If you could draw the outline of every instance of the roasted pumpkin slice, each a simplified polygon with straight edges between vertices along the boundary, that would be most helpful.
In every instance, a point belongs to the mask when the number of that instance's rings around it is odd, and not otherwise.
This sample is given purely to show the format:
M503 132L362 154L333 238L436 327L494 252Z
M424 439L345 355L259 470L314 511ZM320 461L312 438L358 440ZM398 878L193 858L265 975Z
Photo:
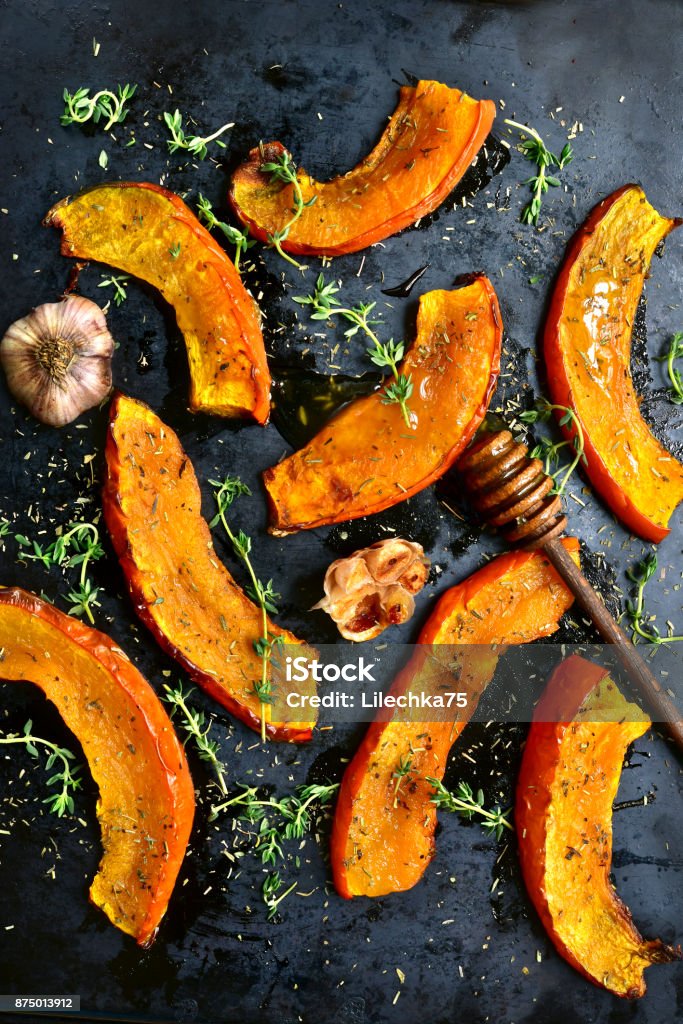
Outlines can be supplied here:
M420 491L444 474L460 455L484 417L499 373L502 324L494 288L485 276L477 276L466 286L453 291L434 291L420 297L416 339L399 368L400 373L412 376L413 390L409 402L411 428L407 428L399 404L387 404L383 391L360 398L347 405L301 450L265 472L264 479L270 503L272 533L288 533L365 516L393 506Z
M102 832L103 856L89 892L92 900L118 928L145 946L152 942L168 904L187 846L194 816L194 792L182 744L177 740L171 721L151 687L111 638L61 612L40 598L17 588L1 588L0 593L0 678L7 681L28 681L38 686L55 706L80 743L99 791L97 814Z
M201 496L194 470L177 437L144 403L119 394L112 401L106 449L106 478L103 496L104 516L137 613L162 646L184 667L190 677L233 714L255 730L264 729L271 738L298 742L310 739L313 721L271 722L270 704L261 703L253 685L261 679L262 660L253 647L263 633L261 612L236 583L215 554L209 528L201 514ZM282 635L286 644L301 643L292 634L268 621L269 634Z
M530 897L559 953L592 982L621 997L641 997L646 989L643 974L648 965L680 958L681 952L659 941L644 941L610 881L612 850L612 807L618 788L624 756L629 745L648 730L650 722L637 706L627 702L604 669L574 655L562 663L554 673L536 709L524 753L517 788L515 817L523 876Z
M352 170L328 182L320 183L301 169L296 173L305 208L281 241L282 248L290 253L333 256L358 251L391 236L437 208L462 177L486 139L495 117L495 104L490 100L476 101L464 93L434 81L419 81L416 86L401 87L399 104L374 150ZM248 160L234 172L229 198L238 216L254 236L267 241L281 231L291 219L294 205L293 187L262 170L262 165L280 160L287 152L278 141L252 149Z
M343 777L335 812L331 841L331 861L335 886L342 897L378 896L411 888L420 880L435 852L436 810L428 777L442 779L451 747L456 742L495 671L501 645L525 643L551 634L574 599L541 551L512 553L500 556L443 595L418 636L418 645L466 645L459 665L457 690L467 694L468 702L456 721L418 722L399 720L398 713L390 720L373 722ZM429 656L430 646L419 646L413 658L397 677L390 691L393 695L430 692L432 673L443 675L444 665ZM578 563L578 542L571 537L562 542Z
M648 202L641 187L628 184L599 203L572 241L555 286L545 329L545 351L549 388L554 403L573 409L580 422L584 440L585 471L596 491L629 529L645 539L659 543L667 534L670 516L683 497L683 466L658 443L641 415L630 372L632 325L653 252L664 237L681 222L660 216ZM574 439L575 426L562 422L566 438Z
M140 278L156 288L173 308L186 344L191 381L190 406L194 410L230 417L251 417L262 424L268 421L270 406L270 378L261 331L258 308L244 286L231 260L177 195L151 183L115 182L99 185L58 202L46 216L45 223L62 229L62 254L105 263Z

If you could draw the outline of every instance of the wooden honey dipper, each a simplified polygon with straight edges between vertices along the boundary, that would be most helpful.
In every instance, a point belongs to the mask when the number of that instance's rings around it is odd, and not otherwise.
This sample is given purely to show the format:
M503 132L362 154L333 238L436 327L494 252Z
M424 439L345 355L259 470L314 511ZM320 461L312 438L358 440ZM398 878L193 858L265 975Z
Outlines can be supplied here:
M624 632L611 615L560 542L567 524L560 495L551 493L555 481L545 473L542 460L528 457L526 445L515 441L510 431L503 430L486 436L470 447L457 464L473 507L488 525L497 529L511 545L527 549L543 549L549 560L572 592L583 611L588 614L604 641L614 645L620 660L650 706L657 720L663 722L679 749L683 753L683 716Z

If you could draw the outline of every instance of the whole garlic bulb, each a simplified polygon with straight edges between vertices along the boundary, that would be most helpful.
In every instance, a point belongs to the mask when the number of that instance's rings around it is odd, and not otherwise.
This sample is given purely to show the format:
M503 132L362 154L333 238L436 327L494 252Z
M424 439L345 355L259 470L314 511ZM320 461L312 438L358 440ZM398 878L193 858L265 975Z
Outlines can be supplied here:
M344 638L359 642L375 638L389 626L407 621L414 612L414 595L420 591L426 582L430 564L420 544L399 538L391 538L376 543L330 565L327 570L324 583L325 596L314 608L326 611L336 623L340 633Z
M70 296L59 302L44 304L11 325L0 342L0 358L11 393L40 421L51 426L60 427L70 423L85 411L100 403L112 389L111 360L115 343L107 328L105 316L97 304L81 296Z

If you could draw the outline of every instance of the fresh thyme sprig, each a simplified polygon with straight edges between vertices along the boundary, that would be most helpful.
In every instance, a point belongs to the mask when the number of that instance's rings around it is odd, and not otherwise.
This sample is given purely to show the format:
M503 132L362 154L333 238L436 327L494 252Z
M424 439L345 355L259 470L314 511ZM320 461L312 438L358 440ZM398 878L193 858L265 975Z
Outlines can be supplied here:
M212 204L200 192L198 204L198 212L199 220L204 223L209 230L219 229L230 243L236 247L234 262L235 267L239 273L241 255L257 243L249 238L248 233L217 219L213 211Z
M471 787L466 782L459 782L454 792L449 791L440 780L432 777L426 777L426 781L434 787L434 793L431 799L439 809L456 813L468 820L478 815L483 819L480 823L487 832L495 834L496 839L500 840L505 829L514 829L508 817L510 810L504 811L497 805L490 809L484 808L485 800L484 792L480 788L475 795Z
M198 752L200 758L211 766L222 794L227 795L227 785L225 779L225 766L219 758L220 750L218 742L210 739L208 735L212 725L211 721L206 721L205 713L191 707L188 701L194 689L184 690L181 683L174 689L164 683L164 701L171 706L171 717L175 718L175 712L179 710L183 718L181 725L187 736L185 742L191 738Z
M407 755L401 756L397 767L392 773L392 778L395 779L393 798L393 807L397 808L401 788L405 779L415 771L413 764L413 753L412 751Z
M268 913L267 918L270 922L276 915L280 904L296 887L296 881L291 883L289 887L283 892L279 892L283 884L279 871L273 871L268 874L265 879L262 886L262 894L264 902L268 908Z
M165 112L162 116L170 134L167 143L170 152L174 153L179 150L185 150L200 160L204 160L208 152L208 145L215 141L221 148L225 148L225 143L218 139L224 132L234 127L234 122L227 123L216 131L206 137L202 137L190 134L186 134L182 126L183 118L180 112L177 108L174 113Z
M586 464L584 435L580 421L573 410L568 407L549 403L546 399L542 398L537 401L535 408L521 413L519 417L521 421L528 424L547 421L554 410L563 413L559 421L560 426L572 425L575 432L572 441L551 442L548 438L542 438L529 454L530 458L542 458L544 462L544 472L555 479L555 485L550 493L562 495L571 476L582 460ZM561 473L560 466L560 452L567 447L575 453L569 465Z
M71 603L68 613L80 616L85 615L93 625L92 607L99 607L100 603L97 599L101 589L93 585L87 574L88 564L103 557L104 551L100 543L99 532L95 524L82 522L73 524L50 544L45 547L21 534L15 534L15 539L21 550L21 559L38 561L46 567L60 566L66 569L74 568L80 565L78 583L66 596Z
M314 320L331 320L333 316L340 316L351 324L344 332L344 336L350 338L357 334L359 330L363 331L373 344L366 350L372 362L380 368L388 367L393 375L393 382L385 386L381 401L385 404L399 404L406 427L412 427L408 402L413 392L412 376L399 373L398 366L404 355L404 345L402 341L396 343L391 339L385 343L381 342L373 329L381 321L369 318L377 303L360 304L356 307L343 307L335 296L341 290L332 282L326 283L322 272L317 278L313 294L294 297L294 301L303 306L310 306L313 311L309 316Z
M560 171L571 162L574 154L569 141L565 145L558 157L548 149L540 136L534 129L510 119L505 119L504 123L524 136L520 144L520 150L528 160L537 165L537 173L522 183L531 187L532 199L521 213L521 222L537 226L543 197L550 187L558 187L561 183L558 178L546 172L555 166Z
M109 90L100 90L91 97L89 88L78 88L74 94L69 93L68 89L64 89L63 96L65 109L60 119L62 125L67 126L73 123L82 124L90 120L97 124L103 118L107 118L103 131L108 131L114 124L123 122L128 114L126 105L136 92L137 85L118 85L116 94Z
M113 301L118 307L127 299L127 292L126 285L130 278L128 274L110 275L102 274L102 281L96 286L100 288L109 287L114 287Z
M260 166L261 173L270 174L272 181L279 181L292 186L294 206L291 211L291 217L282 228L268 235L269 246L276 249L280 256L301 271L308 269L283 250L282 243L288 238L291 228L301 216L306 208L313 205L317 197L313 196L310 200L304 202L301 187L296 173L297 169L290 154L284 150L274 161L264 161Z
M209 524L212 528L220 521L232 544L235 554L245 564L252 584L246 588L246 592L259 606L261 613L261 634L253 643L254 650L261 660L261 678L253 682L253 689L259 699L261 714L261 738L264 743L266 739L266 719L267 705L272 704L272 687L269 668L275 649L282 646L284 637L271 633L268 628L268 614L278 614L276 603L280 595L274 591L272 578L265 585L256 575L250 558L251 540L241 529L236 535L232 530L225 515L235 499L242 495L251 495L250 489L238 478L227 476L223 481L213 480L208 481L216 489L213 494L219 511Z
M259 798L257 787L244 786L239 793L218 805L212 806L211 821L222 812L231 808L238 809L238 817L258 826L255 849L263 865L273 868L267 875L262 888L263 899L269 909L268 921L275 917L279 905L296 886L294 881L284 892L280 892L284 883L277 868L278 862L285 860L284 844L290 840L301 840L310 831L314 821L321 811L329 805L338 788L338 784L312 784L297 787L296 792L278 799L274 797Z
M636 584L636 595L635 600L627 600L626 605L627 614L630 618L634 645L640 639L655 645L678 642L683 642L683 636L672 635L661 636L656 626L648 621L648 617L644 609L644 592L647 583L656 572L658 563L656 554L652 552L632 569L627 569L627 577Z
M44 770L49 772L59 761L62 767L47 780L47 786L60 785L59 791L44 799L43 803L48 804L50 811L61 817L67 813L73 814L75 808L72 793L81 787L80 768L71 766L76 757L71 751L43 738L34 735L32 731L32 721L28 720L21 735L12 733L0 738L0 745L23 744L31 757L40 758L38 747L42 746L49 751Z
M683 381L680 371L674 366L674 362L679 359L683 358L683 332L676 332L670 340L668 349L663 355L659 357L659 361L666 361L667 367L667 371L671 384L668 394L671 401L676 404L683 404Z

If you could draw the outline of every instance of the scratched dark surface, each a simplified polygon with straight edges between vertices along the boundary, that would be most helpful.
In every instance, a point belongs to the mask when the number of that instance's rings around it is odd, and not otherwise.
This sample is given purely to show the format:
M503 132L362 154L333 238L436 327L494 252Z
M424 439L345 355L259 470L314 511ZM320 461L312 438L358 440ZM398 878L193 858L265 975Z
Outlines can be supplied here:
M534 349L549 287L567 240L597 200L628 180L641 181L655 207L671 215L681 213L680 44L683 8L676 0L518 3L449 3L442 0L242 2L209 0L200 4L4 2L0 2L0 207L3 329L32 306L57 299L69 276L55 233L40 228L40 218L58 197L109 177L157 181L195 201L201 190L225 216L226 173L259 139L280 138L315 175L325 178L351 167L371 146L393 108L404 71L506 103L493 132L500 138L504 114L533 123L558 150L576 122L575 160L545 204L550 220L541 234L518 223L529 167L518 154L463 208L451 198L424 224L366 252L333 263L348 299L379 298L388 335L412 337L418 291L449 286L458 274L484 269L498 288L507 332L503 373L492 409L528 404L539 386ZM80 994L85 1019L281 1024L401 1024L412 1020L569 1024L673 1021L683 1018L683 965L648 970L649 993L637 1004L624 1003L590 985L557 956L522 892L513 842L499 848L475 826L443 819L435 861L413 891L375 901L343 901L333 893L325 857L327 827L303 848L298 890L271 924L260 899L261 867L249 853L233 869L222 851L234 839L229 819L208 825L205 804L200 806L190 852L155 946L141 952L87 902L87 887L100 858L92 782L77 797L78 820L55 820L43 811L44 775L30 758L16 753L0 762L0 992ZM323 570L332 558L393 528L423 543L436 566L413 621L393 637L409 642L437 595L501 548L496 540L452 519L432 489L374 520L282 539L268 538L258 473L290 449L275 427L236 426L186 412L187 370L182 342L168 309L144 286L131 281L127 303L110 311L116 386L148 401L178 431L203 484L216 473L239 472L255 493L235 507L234 520L255 536L255 568L283 593L281 622L309 638L331 643L335 634L320 614L304 611L318 598ZM681 940L683 862L681 765L658 734L638 742L620 787L620 800L653 793L654 803L615 815L614 881L645 935ZM31 537L99 509L98 485L106 411L95 411L61 432L42 428L13 403L0 383L0 512ZM304 781L336 779L365 727L342 726L318 735L309 747L252 747L254 735L198 696L214 714L231 782L260 780L281 793ZM680 328L683 238L675 233L654 265L634 368L647 415L660 437L680 451L682 413L667 400L660 353L667 336ZM339 334L316 339L308 324L295 324L292 297L305 287L296 272L259 247L248 282L263 298L266 343L275 366L326 371ZM615 606L626 568L645 551L577 481L568 504L572 531L582 540L594 581ZM471 727L453 753L447 780L467 779L509 803L525 727ZM180 675L133 616L111 551L93 572L107 591L97 618L155 685ZM99 131L59 126L62 89L139 82L131 115L114 142ZM208 131L228 120L236 122L216 160L195 166L166 152L160 115L177 106ZM681 533L677 514L646 597L660 624L683 621L679 596ZM75 746L56 716L29 686L2 686L1 730L20 730L29 715L41 733ZM18 565L14 541L5 540L0 579L60 598L65 581L34 564ZM396 284L426 262L431 265L411 298L383 300L378 287ZM355 344L335 356L350 374L367 368ZM102 301L97 266L81 276L82 293ZM196 785L205 794L208 778L191 754ZM565 621L560 639L589 635ZM217 548L240 579L226 545ZM110 160L106 173L97 162L102 148Z

